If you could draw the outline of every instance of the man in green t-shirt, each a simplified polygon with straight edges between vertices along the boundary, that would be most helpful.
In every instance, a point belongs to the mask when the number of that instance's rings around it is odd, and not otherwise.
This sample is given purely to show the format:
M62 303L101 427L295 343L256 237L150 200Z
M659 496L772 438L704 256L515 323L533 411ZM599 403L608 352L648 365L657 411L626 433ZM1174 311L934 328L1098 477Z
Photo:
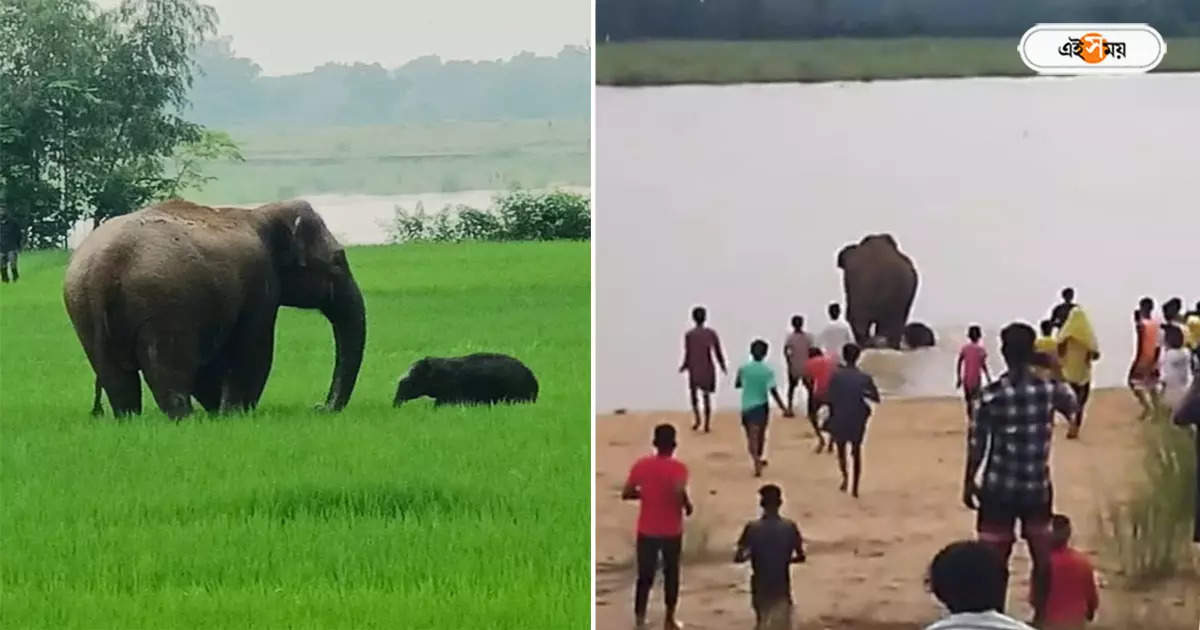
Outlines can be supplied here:
M736 375L735 387L742 390L741 403L742 423L746 434L748 451L751 457L756 477L760 477L762 469L767 463L763 457L766 431L769 414L769 402L772 397L785 417L791 417L792 413L785 405L776 387L774 370L764 361L768 350L768 343L758 338L750 346L751 360L740 367Z

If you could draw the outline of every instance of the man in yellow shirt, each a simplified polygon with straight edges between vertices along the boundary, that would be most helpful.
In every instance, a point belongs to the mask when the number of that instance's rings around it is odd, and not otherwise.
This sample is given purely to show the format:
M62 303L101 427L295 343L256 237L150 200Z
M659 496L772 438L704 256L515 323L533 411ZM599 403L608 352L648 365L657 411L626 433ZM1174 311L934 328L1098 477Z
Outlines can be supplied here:
M1036 367L1035 371L1041 379L1054 379L1061 380L1061 368L1058 355L1058 341L1054 335L1054 324L1052 320L1045 320L1040 323L1041 336L1035 340L1034 351L1041 359L1042 367Z
M1078 304L1073 304L1059 333L1058 344L1063 379L1072 387L1078 402L1078 408L1067 436L1069 440L1077 438L1083 421L1084 408L1089 396L1093 362L1100 358L1098 343L1094 331L1086 314Z

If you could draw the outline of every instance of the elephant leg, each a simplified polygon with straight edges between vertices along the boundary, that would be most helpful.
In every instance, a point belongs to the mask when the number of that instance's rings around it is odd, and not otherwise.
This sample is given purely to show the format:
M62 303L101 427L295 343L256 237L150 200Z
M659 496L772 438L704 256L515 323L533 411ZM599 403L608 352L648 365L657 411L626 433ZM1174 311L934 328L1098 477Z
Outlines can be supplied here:
M231 336L227 356L228 363L222 396L222 408L226 410L246 410L255 408L259 402L271 369L273 360L274 328L277 311L270 309L268 313L254 314L245 318Z
M217 413L221 410L222 387L225 371L223 363L219 362L214 363L204 367L199 370L196 377L193 395L203 408L210 414Z
M138 341L138 360L150 389L160 409L171 419L178 421L192 412L191 398L196 382L196 361L194 354L195 341L192 335L175 333L173 337L166 335L147 335Z
M97 381L107 396L115 417L120 418L132 415L140 415L142 411L141 391L141 380L139 374L136 370L126 370L113 366L108 366L98 376ZM98 407L98 400L94 400L93 414ZM101 415L104 410L100 409Z

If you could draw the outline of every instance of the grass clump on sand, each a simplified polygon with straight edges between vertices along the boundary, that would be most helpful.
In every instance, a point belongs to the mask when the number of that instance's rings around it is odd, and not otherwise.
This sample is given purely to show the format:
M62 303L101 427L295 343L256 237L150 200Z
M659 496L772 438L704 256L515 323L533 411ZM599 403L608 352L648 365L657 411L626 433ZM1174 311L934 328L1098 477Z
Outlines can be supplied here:
M867 39L849 38L779 41L660 40L600 44L596 53L596 75L598 84L625 86L682 84L724 84L770 82L821 82L828 81L991 76L1032 76L1033 72L1022 63L1017 50L1019 35L1012 38L948 38L928 37ZM1200 71L1200 38L1169 38L1168 53L1155 71Z
M1115 562L1119 574L1135 586L1145 586L1192 571L1191 552L1195 495L1195 456L1193 450L1193 437L1190 431L1174 426L1160 413L1158 419L1144 427L1144 463L1145 481L1135 488L1129 500L1111 505L1101 518L1102 537Z
M41 251L22 256L22 281L0 287L0 596L0 627L72 629L179 628L581 628L589 614L589 247L588 243L484 244L353 247L347 253L369 309L366 353L354 397L342 414L326 415L310 410L327 389L333 363L332 331L319 313L281 309L273 371L258 411L239 417L208 418L201 412L177 424L167 420L144 393L145 415L128 421L90 418L92 375L66 315L60 294L67 254ZM426 355L454 355L485 350L509 353L525 361L538 375L542 391L535 406L438 409L425 399L392 409L395 382L412 361Z

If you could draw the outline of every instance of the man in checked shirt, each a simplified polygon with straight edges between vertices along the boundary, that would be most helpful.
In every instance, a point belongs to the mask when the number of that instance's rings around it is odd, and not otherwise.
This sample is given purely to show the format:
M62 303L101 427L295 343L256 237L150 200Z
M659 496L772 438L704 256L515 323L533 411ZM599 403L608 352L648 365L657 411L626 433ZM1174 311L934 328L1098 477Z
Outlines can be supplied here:
M1027 541L1033 566L1031 579L1033 587L1034 626L1041 622L1049 587L1049 560L1053 489L1050 477L1049 460L1055 411L1070 419L1076 411L1078 404L1071 389L1062 382L1042 379L1033 370L1035 331L1025 323L1012 323L1001 332L1001 351L1009 370L983 389L976 402L968 433L967 463L964 482L963 502L968 508L977 511L977 530L980 541L994 546L1007 566L1015 538L1014 531L1017 520L1021 520L1021 535ZM982 484L975 482L982 465Z

